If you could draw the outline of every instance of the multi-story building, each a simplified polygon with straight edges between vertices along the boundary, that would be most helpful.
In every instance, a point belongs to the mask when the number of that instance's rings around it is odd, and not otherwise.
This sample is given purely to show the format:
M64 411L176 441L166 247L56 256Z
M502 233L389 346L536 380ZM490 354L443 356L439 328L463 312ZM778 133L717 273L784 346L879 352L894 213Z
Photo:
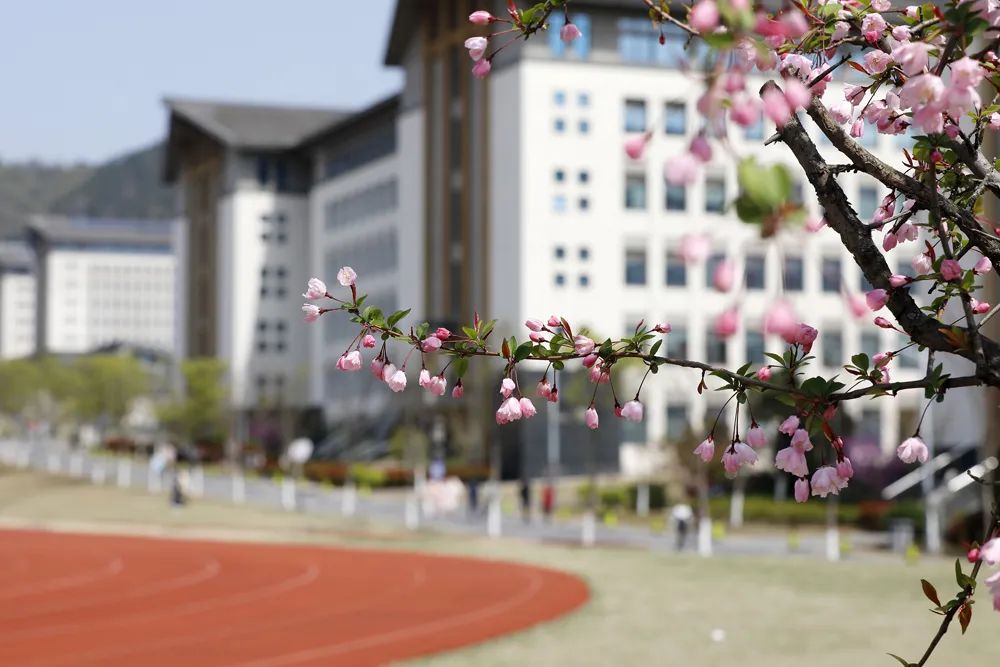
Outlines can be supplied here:
M0 241L0 358L6 359L24 357L33 354L35 349L35 283L33 258L30 249L25 243L17 241Z
M902 347L902 339L871 324L871 315L850 316L844 301L865 291L865 282L831 230L808 233L793 226L764 241L756 228L740 223L728 206L737 192L734 153L768 162L793 162L782 146L763 147L768 123L732 132L732 152L720 150L692 186L669 186L662 170L704 127L695 106L701 87L684 68L684 36L665 29L663 46L639 3L610 0L573 0L572 18L584 35L568 46L559 39L562 15L554 12L549 31L510 45L497 56L487 80L475 80L463 41L482 30L464 20L476 8L503 15L505 3L479 0L415 0L397 3L384 62L406 74L400 94L353 115L276 109L261 129L242 123L240 132L203 117L211 106L173 103L167 178L182 181L191 235L200 239L201 260L191 257L191 306L190 340L227 341L193 348L223 355L231 365L236 396L248 397L247 379L259 373L266 354L248 354L256 309L265 309L256 289L264 246L255 236L263 212L254 208L238 226L235 201L274 192L259 157L287 160L286 187L297 199L284 198L303 237L287 245L290 287L271 317L292 317L298 289L309 273L332 279L339 265L354 265L373 306L414 309L404 324L426 320L451 327L470 322L474 312L501 320L496 335L523 334L524 319L559 314L598 337L630 334L639 321L671 323L662 352L733 368L785 347L778 338L763 332L763 314L776 300L788 300L821 334L814 350L817 371L833 375L854 351L873 353ZM726 397L697 394L698 372L669 367L643 386L647 419L637 426L604 416L596 444L579 419L590 394L562 407L562 469L617 466L619 443L654 446L702 432ZM331 423L369 414L388 431L401 418L395 411L424 399L390 397L367 376L338 373L332 366L356 334L346 317L333 315L311 330L310 345L293 345L296 355L281 356L282 373L308 375L308 402L321 407ZM496 434L489 419L496 402L494 376L487 370L471 384L463 418L449 421L450 437L462 437L478 452L499 438L531 445L506 447L505 470L535 475L545 467L544 419L536 419ZM897 399L845 405L853 438L889 449L912 427L923 397L912 393ZM879 185L847 173L841 181L864 219L871 216L884 193ZM711 248L705 261L685 264L679 256L680 241L691 234L708 237ZM724 260L737 265L737 285L725 294L712 287L714 268ZM910 348L893 364L894 379L918 377L923 361ZM648 130L655 135L642 160L629 160L622 147L627 138ZM717 316L738 305L741 323L735 335L724 338L713 333ZM898 155L900 139L870 134L860 141L890 160ZM220 324L235 283L243 287L236 314L225 315L242 326ZM907 272L915 244L889 254L897 271ZM637 377L627 371L619 381L619 396L631 397ZM794 194L819 216L806 183L798 183ZM272 123L289 128L278 143ZM455 410L453 401L439 399L438 410ZM258 249L241 246L252 235Z
M85 353L112 343L123 343L154 348L170 353L175 351L175 283L177 268L172 242L174 223L169 221L121 220L35 216L26 229L35 265L34 351L41 353L70 354Z

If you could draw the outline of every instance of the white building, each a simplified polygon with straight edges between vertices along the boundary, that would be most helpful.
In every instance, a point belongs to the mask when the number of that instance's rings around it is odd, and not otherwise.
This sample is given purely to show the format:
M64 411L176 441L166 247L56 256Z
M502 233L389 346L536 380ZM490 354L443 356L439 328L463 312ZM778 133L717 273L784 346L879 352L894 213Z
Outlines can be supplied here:
M173 221L120 220L35 216L28 226L28 238L35 256L35 350L45 353L66 354L85 353L110 344L123 343L154 348L173 354L175 347L175 285L177 266L171 242Z
M30 249L22 242L6 241L0 243L0 358L4 359L25 357L35 353L35 289L34 264Z

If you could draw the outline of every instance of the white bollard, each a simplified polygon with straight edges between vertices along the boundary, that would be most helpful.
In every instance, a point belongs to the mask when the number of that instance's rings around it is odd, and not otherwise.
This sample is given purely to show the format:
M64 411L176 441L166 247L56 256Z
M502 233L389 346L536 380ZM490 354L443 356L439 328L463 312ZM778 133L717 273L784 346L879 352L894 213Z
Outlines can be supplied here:
M344 516L353 516L356 510L356 486L352 483L348 482L344 486L341 493L341 511Z
M190 481L190 492L192 497L201 498L204 496L205 486L205 481L204 470L202 466L196 466L191 470Z
M409 493L406 497L404 507L404 518L407 529L412 530L418 530L420 522L420 513L417 499L414 493Z
M596 541L596 518L593 511L586 511L582 517L581 530L581 544L585 547L590 547L594 545Z
M117 462L117 486L123 488L128 488L131 484L131 461L124 458L119 458Z
M47 457L47 469L49 473L56 474L60 473L61 463L61 458L58 453L49 453Z
M825 551L826 559L831 562L840 560L840 543L838 523L838 517L836 496L830 496L827 502L827 525L825 539Z
M710 518L704 518L699 520L698 527L698 538L697 542L698 554L703 557L711 557L713 552L712 535L712 523Z
M147 479L147 488L150 493L160 493L162 490L162 480L160 475L156 472L152 466L147 467L148 472Z
M240 471L232 474L231 480L232 496L232 502L235 504L244 504L246 500L246 491L244 475Z
M490 538L499 538L502 534L502 511L501 500L498 493L493 493L489 500L487 510L487 533Z
M84 471L84 462L82 454L78 453L74 453L70 455L69 469L69 473L71 476L76 478L83 477Z
M103 485L105 482L106 475L104 466L101 464L94 464L91 468L91 480L94 484Z
M282 480L281 487L281 503L283 508L287 511L294 511L297 505L296 490L296 484L294 479L286 477Z
M637 486L636 511L637 515L641 517L648 517L650 508L650 486L644 483Z

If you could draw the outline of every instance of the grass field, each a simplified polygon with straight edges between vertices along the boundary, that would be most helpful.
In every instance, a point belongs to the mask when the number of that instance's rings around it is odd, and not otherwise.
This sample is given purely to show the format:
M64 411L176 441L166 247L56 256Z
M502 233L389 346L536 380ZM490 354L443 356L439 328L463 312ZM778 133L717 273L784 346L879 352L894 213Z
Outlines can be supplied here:
M30 523L110 531L147 532L234 539L322 542L499 558L557 567L584 577L592 591L592 600L578 612L515 635L416 663L431 665L654 665L772 667L808 665L812 667L896 665L885 653L891 651L915 661L938 626L920 592L919 579L924 576L936 584L943 597L954 588L952 561L928 558L909 565L889 557L829 563L799 558L718 558L709 560L641 551L544 546L509 540L495 541L406 532L387 526L197 502L182 510L169 510L163 498L36 475L0 471L0 519L6 524ZM929 664L954 667L995 663L1000 616L979 603L969 633L950 632ZM726 637L714 642L712 632L721 629Z

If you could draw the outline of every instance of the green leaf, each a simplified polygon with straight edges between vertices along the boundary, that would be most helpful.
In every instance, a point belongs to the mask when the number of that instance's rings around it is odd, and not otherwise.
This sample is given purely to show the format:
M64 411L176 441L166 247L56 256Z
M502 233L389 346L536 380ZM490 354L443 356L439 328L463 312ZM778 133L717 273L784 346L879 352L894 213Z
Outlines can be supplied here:
M530 356L534 346L534 345L531 341L523 343L516 348L514 355L515 361L521 361Z
M897 660L904 667L912 667L913 663L911 663L897 655L888 652L888 655Z
M660 339L655 342L652 346L649 352L649 356L656 356L657 352L661 346L663 341Z
M454 363L454 371L457 378L462 378L467 371L469 365L469 361L467 357L459 357Z
M395 312L387 318L387 324L389 328L393 327L404 317L410 312L410 309L403 310L399 310Z
M553 362L553 368L556 370L563 370L564 366L564 362L558 360Z
M861 354L852 355L851 359L852 363L858 368L864 372L868 370L869 366L869 357L865 354L861 353Z

